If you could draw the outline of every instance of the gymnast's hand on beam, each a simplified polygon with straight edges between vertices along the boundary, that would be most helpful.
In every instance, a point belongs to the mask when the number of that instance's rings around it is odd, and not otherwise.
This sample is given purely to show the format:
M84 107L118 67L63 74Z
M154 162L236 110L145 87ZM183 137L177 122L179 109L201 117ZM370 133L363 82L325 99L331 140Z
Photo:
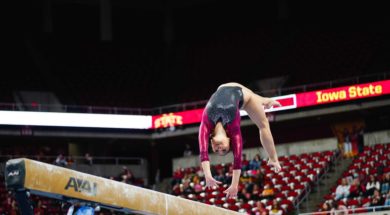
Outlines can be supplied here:
M264 102L263 104L265 109L269 109L273 107L274 106L280 107L281 105L279 102L274 100L270 98L265 98Z
M214 186L218 187L221 183L222 185L222 182L216 180L212 177L208 177L204 178L206 179L206 187L208 187L212 189Z
M274 167L275 168L275 172L279 172L281 170L281 166L278 160L279 159L269 159L268 161L268 165L270 165Z
M228 186L230 187L223 192L226 194L226 198L228 199L229 198L236 198L237 196L238 191L238 187L233 185L230 185L232 186Z

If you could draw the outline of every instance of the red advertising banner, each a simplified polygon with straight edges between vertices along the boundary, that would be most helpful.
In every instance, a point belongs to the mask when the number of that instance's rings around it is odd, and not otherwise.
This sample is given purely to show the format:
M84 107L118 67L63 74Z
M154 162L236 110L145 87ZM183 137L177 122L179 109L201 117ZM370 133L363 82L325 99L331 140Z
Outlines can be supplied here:
M196 123L200 123L204 108L200 108L202 109L198 109L180 112L170 113L152 116L152 128L166 128L168 127L182 125ZM266 110L266 112L272 112L281 110L292 109L296 108L296 104L295 93L290 95L281 96L277 97L274 97L275 100L280 102L282 106L280 107L274 107L270 109ZM246 111L241 111L239 115L243 116L247 115Z
M153 125L152 123L152 128L165 128L173 126L183 125L187 124L198 123L201 121L202 114L204 109L202 108L203 109L198 109L180 112L171 113L153 116L152 115L152 119Z
M308 106L312 106L345 101L360 99L390 94L390 80L386 80L370 83L353 85L344 87L333 88L308 92L275 97L272 98L280 102L282 106L280 107L274 107L265 111L267 112L272 112L298 108ZM200 123L204 108L192 110L158 115L152 117L152 128L164 128L181 125L196 123ZM240 113L242 117L248 114L245 111L241 110Z
M354 85L343 87L334 88L314 91L303 93L296 94L297 104L297 108L301 107L319 105L337 102L340 102L365 98L379 96L387 94L390 94L390 79L385 81L381 81L363 84Z

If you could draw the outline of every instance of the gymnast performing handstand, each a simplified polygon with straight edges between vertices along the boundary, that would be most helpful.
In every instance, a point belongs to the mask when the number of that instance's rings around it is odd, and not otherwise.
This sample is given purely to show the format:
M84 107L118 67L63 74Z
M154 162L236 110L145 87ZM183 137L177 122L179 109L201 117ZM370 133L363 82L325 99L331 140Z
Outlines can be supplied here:
M210 98L203 113L202 119L199 131L199 144L201 165L205 175L206 185L208 187L217 186L222 183L213 178L210 169L210 165L208 153L209 142L211 142L212 150L219 155L226 155L229 151L231 146L234 158L233 165L233 175L231 184L224 192L228 198L234 198L237 196L239 180L241 172L241 158L243 145L240 127L240 110L241 108L247 112L250 118L259 128L260 138L262 144L269 157L268 164L273 166L276 172L281 170L276 151L268 120L265 114L264 108L268 109L274 106L281 106L280 103L272 99L259 96L241 84L235 83L227 83L219 86L217 90Z

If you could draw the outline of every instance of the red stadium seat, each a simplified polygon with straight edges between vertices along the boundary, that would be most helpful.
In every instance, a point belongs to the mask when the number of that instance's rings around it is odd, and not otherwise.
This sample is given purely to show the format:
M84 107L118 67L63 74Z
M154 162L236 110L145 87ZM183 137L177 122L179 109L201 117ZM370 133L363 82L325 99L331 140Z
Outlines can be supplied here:
M366 207L370 206L370 202L371 202L369 198L364 198L360 200L361 204L361 206Z
M245 203L240 207L247 210L252 208L252 206L250 204L246 203Z
M220 199L216 199L218 200L215 200L214 204L217 205L221 206L226 202Z
M351 199L347 201L347 204L348 208L357 208L359 205L359 201L354 199Z
M237 211L240 209L238 206L234 205L229 205L228 209L230 210Z
M234 205L236 202L236 200L231 198L230 198L226 200L226 204L227 203L231 205Z

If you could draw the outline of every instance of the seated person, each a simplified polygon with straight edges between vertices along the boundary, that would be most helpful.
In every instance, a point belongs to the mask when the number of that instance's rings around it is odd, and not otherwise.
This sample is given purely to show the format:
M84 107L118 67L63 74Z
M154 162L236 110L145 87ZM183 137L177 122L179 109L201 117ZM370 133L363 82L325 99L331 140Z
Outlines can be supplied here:
M381 185L381 194L386 194L390 189L390 173L386 173L383 177L383 179Z
M374 175L370 175L369 177L369 181L366 186L366 196L372 196L374 192L375 189L380 190L380 183L376 178Z
M358 197L363 195L365 190L365 186L364 186L361 184L359 179L358 178L354 178L356 179L353 179L352 185L350 187L350 193L349 197L352 198Z
M330 211L331 210L331 206L329 202L324 202L319 210L321 212Z
M215 171L217 171L217 175L215 177L216 180L219 181L223 183L227 183L226 181L226 177L222 168L220 168Z
M263 203L259 201L257 201L256 204L255 215L267 215L268 212Z
M251 200L251 193L248 192L246 188L243 188L241 192L238 193L238 198L244 200L246 202L250 200Z
M269 199L274 197L274 190L271 184L269 183L267 183L264 187L264 189L260 196L260 199Z
M249 169L252 170L258 170L260 168L261 164L261 159L259 154L255 154L257 155L253 158L254 159L250 161L249 165Z
M253 185L253 186L251 198L253 200L259 200L260 198L260 193L261 195L260 190L260 189L258 185L256 184Z
M279 204L277 200L275 200L277 199L273 200L273 202L271 210L269 211L269 215L282 215L283 213L283 211Z
M379 191L380 190L375 189L374 192L374 193L371 199L371 205L369 206L383 206L384 204L383 198L382 197Z
M390 206L390 190L389 190L386 196L386 200L385 201L384 206Z
M335 199L336 201L341 199L344 198L348 198L350 190L350 186L347 183L347 182L346 178L343 178L340 185L337 186L335 195Z

